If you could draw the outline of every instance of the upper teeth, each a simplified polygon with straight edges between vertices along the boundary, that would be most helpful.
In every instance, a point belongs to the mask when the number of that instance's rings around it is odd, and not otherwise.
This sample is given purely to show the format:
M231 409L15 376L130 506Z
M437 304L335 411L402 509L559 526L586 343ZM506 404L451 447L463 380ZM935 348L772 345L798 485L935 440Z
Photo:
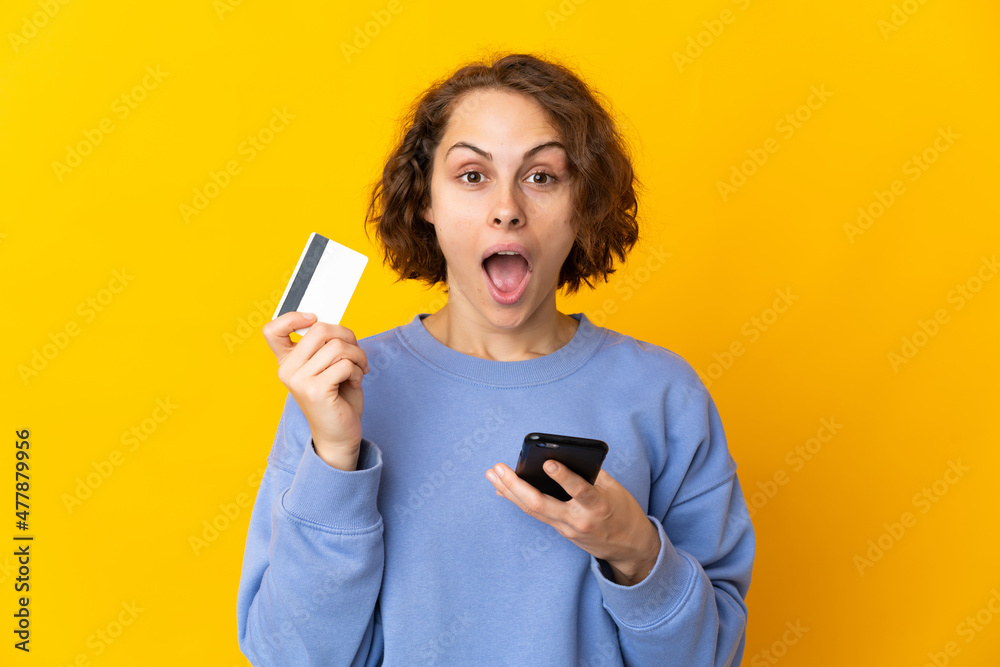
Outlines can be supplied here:
M504 255L516 255L519 253L512 251L500 251L495 254Z

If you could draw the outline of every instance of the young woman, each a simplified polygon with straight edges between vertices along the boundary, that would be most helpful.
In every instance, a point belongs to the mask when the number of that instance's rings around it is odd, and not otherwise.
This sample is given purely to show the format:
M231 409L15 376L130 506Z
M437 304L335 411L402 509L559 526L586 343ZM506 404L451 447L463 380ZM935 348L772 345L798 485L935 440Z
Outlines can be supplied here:
M517 53L462 68L421 95L372 195L368 217L390 266L403 278L447 284L448 302L440 310L359 342L347 327L316 323L308 313L289 312L264 326L263 333L279 362L278 377L289 391L250 522L238 600L240 650L256 665L739 665L744 648L748 592L755 549L754 534L716 406L692 367L666 349L594 325L582 314L565 315L556 309L556 292L606 277L637 241L635 178L625 146L609 114L583 82L563 65ZM538 491L512 471L525 435L533 431L601 439L611 448L594 485L557 463L548 473L572 498L564 502ZM309 331L294 345L288 334L307 325Z

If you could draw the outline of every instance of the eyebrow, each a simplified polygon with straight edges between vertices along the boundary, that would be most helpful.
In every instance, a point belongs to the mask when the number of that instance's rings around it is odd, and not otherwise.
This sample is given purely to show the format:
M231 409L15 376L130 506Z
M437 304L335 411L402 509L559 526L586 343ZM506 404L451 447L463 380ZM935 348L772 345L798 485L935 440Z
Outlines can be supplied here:
M451 151L457 148L467 148L473 151L491 161L493 160L492 154L468 142L461 141L452 145L446 152L444 157L446 158ZM523 156L523 160L527 160L537 153L549 147L557 147L563 149L564 152L568 152L563 144L558 141L553 140L534 147L525 152Z

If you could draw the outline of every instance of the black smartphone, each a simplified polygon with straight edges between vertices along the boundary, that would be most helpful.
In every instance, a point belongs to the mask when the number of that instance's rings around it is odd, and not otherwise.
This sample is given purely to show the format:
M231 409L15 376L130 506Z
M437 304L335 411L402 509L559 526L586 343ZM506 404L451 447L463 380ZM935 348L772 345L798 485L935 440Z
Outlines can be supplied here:
M595 482L608 449L608 445L600 440L561 435L541 433L530 433L525 436L515 472L518 476L531 484L540 491L562 501L567 501L572 499L564 489L543 470L542 466L545 461L553 459L563 464L592 484Z

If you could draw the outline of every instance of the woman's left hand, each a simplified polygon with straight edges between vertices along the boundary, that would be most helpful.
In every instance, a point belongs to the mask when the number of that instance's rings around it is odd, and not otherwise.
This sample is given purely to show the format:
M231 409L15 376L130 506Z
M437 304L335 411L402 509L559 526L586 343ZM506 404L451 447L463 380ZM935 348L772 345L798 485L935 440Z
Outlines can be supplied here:
M610 564L616 583L629 587L643 580L655 564L661 546L658 532L633 496L602 468L593 486L559 462L547 461L543 469L572 497L569 501L561 501L542 493L520 478L506 464L500 463L485 474L497 490L497 494L511 501L527 514L555 528L560 534L585 551Z

